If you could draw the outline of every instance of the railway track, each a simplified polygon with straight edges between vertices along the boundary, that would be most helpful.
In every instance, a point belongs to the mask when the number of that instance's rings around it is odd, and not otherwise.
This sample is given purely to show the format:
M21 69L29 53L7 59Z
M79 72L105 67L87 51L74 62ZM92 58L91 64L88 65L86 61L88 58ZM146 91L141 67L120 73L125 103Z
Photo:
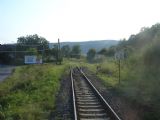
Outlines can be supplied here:
M77 68L71 69L72 93L73 97L74 115L74 119L77 120L121 120L109 105L105 100L100 94L90 81L86 76L84 72L80 68L76 67Z

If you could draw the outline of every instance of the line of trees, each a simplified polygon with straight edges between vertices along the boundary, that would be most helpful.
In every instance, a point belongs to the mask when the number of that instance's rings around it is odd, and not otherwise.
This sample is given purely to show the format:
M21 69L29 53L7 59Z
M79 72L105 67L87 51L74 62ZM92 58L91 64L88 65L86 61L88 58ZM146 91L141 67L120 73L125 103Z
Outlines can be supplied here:
M117 47L115 46L113 46L109 48L103 48L99 51L97 51L93 48L89 49L87 53L87 57L86 57L88 62L92 63L95 62L101 62L104 58L105 57L114 57L114 55L116 51Z
M60 43L54 44L54 48L50 49L49 48L49 41L48 41L43 37L39 36L36 34L32 35L23 36L19 37L17 41L17 44L11 45L1 45L0 48L1 52L0 53L0 64L23 64L24 62L24 56L27 55L32 55L41 56L45 62L49 62L53 61L57 63L57 64L62 62L63 61L63 57L70 58L77 58L79 59L81 55L81 49L79 45L74 45L76 46L71 47L68 45L62 46L60 49Z
M81 50L80 45L75 45L71 47L68 45L64 45L61 49L62 56L68 58L75 58L79 59L81 56Z

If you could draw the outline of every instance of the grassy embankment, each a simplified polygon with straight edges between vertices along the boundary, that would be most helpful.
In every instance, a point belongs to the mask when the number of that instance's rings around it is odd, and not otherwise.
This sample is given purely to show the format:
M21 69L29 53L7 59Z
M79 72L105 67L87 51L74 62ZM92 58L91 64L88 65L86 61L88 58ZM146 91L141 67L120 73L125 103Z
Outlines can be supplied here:
M160 89L159 85L160 85L160 79L159 71L160 73L159 65L160 67L159 60L159 44L153 44L153 46L149 47L148 46L143 49L139 54L134 54L127 59L121 61L121 82L119 85L118 76L118 66L117 62L113 60L109 60L104 62L100 64L101 68L98 73L98 75L102 80L107 88L111 88L115 90L120 96L124 96L127 99L135 103L136 104L141 105L146 107L145 111L146 112L141 114L144 120L158 120L160 117L160 95L159 93ZM95 72L97 64L86 64L83 66L87 66L91 71Z
M121 81L119 85L118 72L118 61L111 59L110 58L105 60L104 62L100 63L89 64L84 60L80 60L77 62L76 60L72 60L72 64L87 67L93 72L96 73L96 69L97 65L101 66L100 70L99 70L97 75L99 76L104 84L107 88L111 88L113 90L119 95L124 97L129 101L138 105L143 106L146 108L144 113L141 113L143 119L148 120L158 120L160 117L160 101L159 103L160 97L159 93L160 89L160 86L159 88L160 82L160 74L159 76L160 71L159 54L159 39L158 41L152 44L152 46L146 46L137 54L138 53L133 53L130 57L126 59L121 61Z
M3 120L3 119L8 120L41 120L48 119L50 112L54 110L55 100L55 96L59 89L60 85L60 77L64 72L67 67L67 65L60 65L58 66L50 64L46 64L42 65L30 65L17 67L12 75L8 78L4 82L0 83L0 119Z
M155 65L147 65L144 63L145 53L144 53L139 56L135 55L136 56L133 56L127 60L121 62L121 81L119 85L118 74L118 66L116 62L114 61L106 61L102 63L101 64L101 68L97 74L107 88L110 88L115 90L118 95L122 96L136 104L141 105L147 107L146 112L141 114L144 120L158 120L160 116L160 101L159 103L160 98L159 91L160 91L159 70L160 69L156 67L156 62ZM97 64L86 64L83 66L87 66L91 71L95 72Z
M125 49L128 53L128 57L124 60L122 60L121 69L121 84L117 84L118 82L118 67L115 61L109 60L107 62L101 63L101 69L98 74L98 76L103 79L102 80L102 81L107 84L104 85L109 86L113 88L122 96L122 95L133 102L140 105L144 106L144 113L142 113L143 117L144 120L159 120L160 116L160 86L159 88L160 82L160 49L160 24L156 24L151 27L142 29L138 34L134 35L131 36L128 41L123 41L117 48ZM88 66L91 70L95 70L96 66L97 65L93 64L92 65L88 65Z

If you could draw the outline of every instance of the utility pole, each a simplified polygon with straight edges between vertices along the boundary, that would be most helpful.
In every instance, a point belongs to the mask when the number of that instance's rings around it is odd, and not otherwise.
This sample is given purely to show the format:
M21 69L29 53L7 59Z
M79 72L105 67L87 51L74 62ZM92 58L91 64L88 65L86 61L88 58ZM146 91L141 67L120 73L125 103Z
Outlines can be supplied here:
M60 39L58 38L57 53L57 63L61 64L61 57L60 44Z
M120 77L121 71L120 66L121 68L120 64L121 62L119 58L119 64L118 62L119 70L119 85L121 81L120 80L121 75Z
M115 58L118 62L118 82L120 85L121 81L121 60L125 59L124 58L124 51L120 50L122 51L117 51L115 54Z
M59 51L59 59L60 65L62 61L61 50L60 43L60 39L58 39Z
M15 56L14 60L15 58L15 63L14 63L16 67L16 42L15 44Z
M60 52L60 41L58 37L58 48Z
M44 44L42 44L42 63L44 63Z

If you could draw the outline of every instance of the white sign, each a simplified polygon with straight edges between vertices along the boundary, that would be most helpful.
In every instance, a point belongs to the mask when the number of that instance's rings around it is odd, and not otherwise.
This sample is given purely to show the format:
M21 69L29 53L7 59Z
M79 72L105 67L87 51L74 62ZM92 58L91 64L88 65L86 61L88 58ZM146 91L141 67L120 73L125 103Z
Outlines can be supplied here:
M27 64L41 64L42 63L42 59L43 58L39 57L33 55L31 56L25 56L25 60L24 63Z
M115 59L118 60L124 59L124 51L117 51L115 54Z

